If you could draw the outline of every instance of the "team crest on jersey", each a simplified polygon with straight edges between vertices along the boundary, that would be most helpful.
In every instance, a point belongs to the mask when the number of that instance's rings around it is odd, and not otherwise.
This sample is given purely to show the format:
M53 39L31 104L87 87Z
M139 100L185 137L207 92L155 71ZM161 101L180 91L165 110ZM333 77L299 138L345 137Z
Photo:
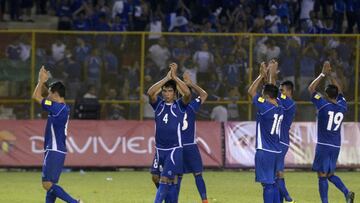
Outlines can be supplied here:
M281 98L284 99L286 99L286 95L285 94L281 94Z
M48 100L45 100L45 105L51 106L52 105L52 101Z
M264 103L265 99L263 97L259 97L258 100L259 102Z
M168 175L171 176L172 175L172 171L168 171Z
M322 97L318 94L317 94L313 97L316 99L320 99Z

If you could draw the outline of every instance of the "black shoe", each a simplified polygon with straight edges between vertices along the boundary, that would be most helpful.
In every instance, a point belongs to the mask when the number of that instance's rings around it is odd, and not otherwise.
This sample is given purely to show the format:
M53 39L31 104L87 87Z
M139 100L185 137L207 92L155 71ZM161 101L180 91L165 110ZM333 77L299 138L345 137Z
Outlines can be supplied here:
M354 203L354 201L355 193L351 191L350 190L346 196L346 203Z

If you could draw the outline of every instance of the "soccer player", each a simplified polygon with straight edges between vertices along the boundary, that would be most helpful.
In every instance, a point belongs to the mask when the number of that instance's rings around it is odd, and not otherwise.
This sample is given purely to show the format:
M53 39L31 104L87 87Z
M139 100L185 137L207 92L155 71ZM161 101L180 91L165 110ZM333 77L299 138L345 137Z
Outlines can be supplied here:
M67 193L57 184L64 164L65 158L67 152L66 145L67 128L68 124L70 110L69 106L65 104L65 86L60 82L55 82L49 85L48 94L47 98L43 98L42 93L43 88L45 88L45 84L49 77L48 71L46 71L43 65L39 72L39 78L38 83L33 93L32 98L41 104L42 108L49 113L48 116L45 132L45 137L44 148L45 152L42 173L42 182L43 188L47 191L46 196L46 203L54 203L57 197L68 203L81 203L81 200L76 200Z
M281 151L282 151L278 160L277 166L276 181L280 194L280 202L283 202L283 198L287 202L294 203L293 199L290 196L285 186L284 173L285 156L289 148L290 139L289 136L289 131L293 120L295 116L296 109L296 105L292 97L294 89L294 84L290 81L283 81L280 85L280 93L277 100L280 100L282 105L284 109L284 115L281 126L280 141L280 147ZM271 60L269 64L269 73L270 77L269 82L275 85L276 83L276 77L278 68L278 64L275 60Z
M190 102L191 96L190 91L186 84L176 76L177 64L173 63L170 66L170 70L165 78L164 78L150 87L147 93L149 97L149 101L155 112L155 120L156 128L155 137L156 153L153 168L157 168L160 173L159 185L154 203L161 203L166 197L170 187L174 188L175 179L177 174L182 174L183 166L183 153L181 131L183 124L186 106ZM183 95L181 99L176 100L177 85ZM162 98L158 96L160 90L162 94Z
M317 109L317 137L318 137L313 165L312 169L318 173L318 179L319 191L322 203L328 203L328 180L334 184L344 195L347 203L353 203L355 194L347 189L347 188L339 177L335 175L336 164L340 150L341 142L341 127L345 112L347 111L347 103L342 93L342 89L336 79L331 74L331 65L327 60L323 66L322 72L310 85L308 89L312 96L311 100ZM325 95L323 96L319 93L315 91L319 84L326 76L330 80L331 84L327 85L325 89Z
M253 99L253 104L257 107L256 124L256 142L255 165L256 182L260 182L263 187L263 197L264 203L272 203L275 199L275 188L277 187L275 182L276 170L277 166L276 166L278 157L281 152L279 141L279 137L282 118L283 120L283 108L277 99L279 91L275 85L271 84L265 84L262 91L262 95L257 93L257 89L266 76L266 71L267 67L263 61L260 67L260 74L248 89L248 93Z
M195 131L196 127L195 125L196 113L199 109L201 104L203 104L207 98L208 95L206 91L191 81L190 75L186 71L183 75L183 79L186 85L194 91L199 97L192 99L186 109L182 130L183 152L183 157L184 173L193 173L195 180L196 185L202 201L204 203L208 203L207 199L206 186L204 180L202 176L203 166L202 160L199 149L196 142L196 133ZM182 176L178 176L178 189L177 193L179 193Z

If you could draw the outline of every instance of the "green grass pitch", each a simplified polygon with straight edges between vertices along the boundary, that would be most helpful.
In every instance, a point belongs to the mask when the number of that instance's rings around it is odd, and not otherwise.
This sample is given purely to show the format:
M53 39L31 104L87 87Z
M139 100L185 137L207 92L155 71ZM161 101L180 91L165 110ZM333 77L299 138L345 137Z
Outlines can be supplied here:
M155 196L155 188L151 181L150 173L146 172L123 171L119 172L87 172L83 174L77 172L63 173L60 180L60 185L73 196L82 198L85 203L152 203ZM217 172L210 171L203 174L207 185L208 197L210 203L262 203L262 189L260 185L254 182L254 172L238 172L233 171ZM0 172L0 203L39 203L44 202L45 193L41 186L41 172ZM286 182L291 195L296 199L298 203L320 203L319 193L318 195L317 177L315 173L311 172L288 172L286 175ZM185 175L184 177L179 200L180 203L201 203L192 175ZM338 172L337 175L341 177L345 184L360 197L360 172ZM341 203L345 202L343 195L329 182L329 202L336 203ZM60 199L56 202L62 202Z

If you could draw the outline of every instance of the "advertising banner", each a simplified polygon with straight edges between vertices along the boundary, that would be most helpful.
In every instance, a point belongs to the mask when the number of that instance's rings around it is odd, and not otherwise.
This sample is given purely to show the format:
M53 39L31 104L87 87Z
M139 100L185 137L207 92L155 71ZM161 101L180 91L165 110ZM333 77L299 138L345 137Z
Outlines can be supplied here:
M67 148L68 151L65 166L88 167L146 167L151 165L155 153L154 148L154 121L96 121L70 120L68 127ZM46 121L40 120L31 121L23 120L2 120L0 123L0 166L24 167L29 166L41 166L43 161L43 152L44 132ZM214 122L197 122L197 131L198 143L205 166L217 167L222 166L221 124Z
M226 154L225 167L254 167L254 162L256 135L256 122L228 122L224 124L225 132ZM311 167L314 158L317 139L317 131L315 122L294 122L291 127L290 132L290 147L285 160L285 166L292 168L302 168ZM337 166L348 167L360 167L360 141L360 124L352 122L347 123L345 122L342 126L341 132L342 140L342 144Z

